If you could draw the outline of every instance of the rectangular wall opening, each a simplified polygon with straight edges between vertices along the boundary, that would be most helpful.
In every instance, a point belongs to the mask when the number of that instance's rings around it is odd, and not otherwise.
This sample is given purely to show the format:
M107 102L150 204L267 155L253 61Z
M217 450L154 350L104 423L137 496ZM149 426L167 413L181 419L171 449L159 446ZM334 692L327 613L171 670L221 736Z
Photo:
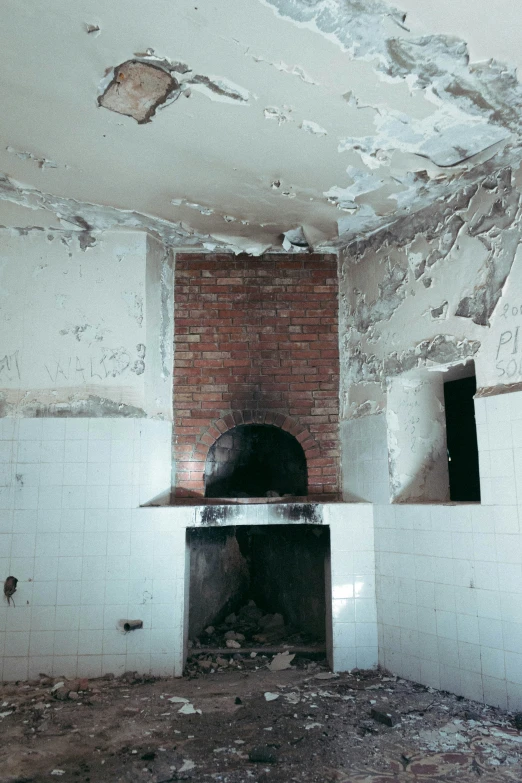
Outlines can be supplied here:
M331 624L331 614L326 607L331 601L329 586L330 532L327 526L290 524L286 525L247 525L188 529L187 536L190 565L188 639L188 656L208 651L209 655L248 655L252 652L271 654L286 649L312 659L326 657L326 640L331 638L331 628L327 634L327 624Z
M474 396L476 392L476 376L471 376L444 383L444 397L450 495L451 501L480 501L480 485L478 451L474 404Z

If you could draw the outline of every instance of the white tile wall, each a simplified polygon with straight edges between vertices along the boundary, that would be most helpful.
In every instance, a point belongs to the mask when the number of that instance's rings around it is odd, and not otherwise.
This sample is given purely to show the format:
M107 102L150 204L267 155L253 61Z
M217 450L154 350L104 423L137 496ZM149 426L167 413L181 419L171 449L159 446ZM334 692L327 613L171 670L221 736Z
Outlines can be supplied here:
M518 710L522 709L522 692L519 687L522 677L522 568L520 555L521 539L518 516L522 509L516 505L493 506L467 505L374 506L377 567L377 594L380 664L398 675L500 707Z
M386 418L385 413L373 415L341 422L340 433L342 456L343 498L347 501L358 501L362 500L375 503L388 503L390 499L387 434Z
M342 504L324 504L324 520L330 527L331 551L332 597L333 662L335 671L345 671L355 668L374 668L378 662L377 611L375 585L375 560L373 507L368 504Z
M55 675L96 674L136 669L172 674L180 669L171 648L165 644L152 647L154 634L179 634L181 619L177 597L179 550L185 540L174 542L172 533L163 533L139 506L170 491L171 480L171 425L167 422L138 419L13 419L0 419L0 567L4 579L9 573L19 578L15 607L0 606L0 680L20 679L44 671ZM117 622L130 617L144 619L144 632L125 635Z
M0 680L22 679L43 672L60 676L91 676L134 669L164 675L182 674L186 593L186 528L198 524L197 507L138 507L151 499L164 498L171 480L171 425L165 422L134 419L0 419L0 565L3 578L11 573L19 579L15 608L0 605ZM337 670L377 666L377 624L372 506L364 504L331 504L324 507L325 524L331 525L332 559L334 663ZM233 524L287 522L272 507L232 507ZM144 630L124 634L120 620L143 619Z

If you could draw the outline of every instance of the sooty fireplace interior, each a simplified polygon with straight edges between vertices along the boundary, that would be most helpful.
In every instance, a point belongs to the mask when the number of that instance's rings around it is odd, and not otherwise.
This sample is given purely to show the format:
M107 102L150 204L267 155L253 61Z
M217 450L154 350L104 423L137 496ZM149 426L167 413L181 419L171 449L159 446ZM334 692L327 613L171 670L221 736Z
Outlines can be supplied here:
M226 648L226 640L237 640L236 652L246 648L280 647L284 644L298 647L305 645L324 652L326 632L326 579L329 574L330 534L327 526L290 524L286 525L254 525L191 529L186 532L190 556L189 618L189 638L196 647Z
M220 437L209 450L205 468L205 496L210 498L273 497L288 495L295 496L305 496L307 492L307 470L305 454L301 445L291 434L279 428L264 424L249 424L235 427Z

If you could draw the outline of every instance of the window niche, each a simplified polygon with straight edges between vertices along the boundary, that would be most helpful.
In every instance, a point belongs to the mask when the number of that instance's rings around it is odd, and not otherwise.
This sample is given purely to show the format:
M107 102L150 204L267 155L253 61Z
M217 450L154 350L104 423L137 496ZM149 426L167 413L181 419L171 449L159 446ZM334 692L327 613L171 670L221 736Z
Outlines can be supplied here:
M387 421L391 500L398 503L465 501L471 502L479 499L478 460L473 402L474 362L454 366L419 370L389 380L387 398ZM463 475L467 472L467 485L463 484ZM448 452L448 440L452 448Z

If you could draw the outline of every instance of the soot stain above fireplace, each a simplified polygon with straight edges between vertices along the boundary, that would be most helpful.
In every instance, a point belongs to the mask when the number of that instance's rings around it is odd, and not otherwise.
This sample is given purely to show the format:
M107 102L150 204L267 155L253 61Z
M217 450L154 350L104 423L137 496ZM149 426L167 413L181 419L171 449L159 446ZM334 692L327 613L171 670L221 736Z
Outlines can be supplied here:
M289 503L274 506L274 510L277 516L281 517L286 521L290 523L294 522L304 524L323 524L323 519L322 512L318 505L313 503Z
M321 504L308 502L285 502L263 505L267 510L268 514L266 522L270 523L270 516L278 523L322 525L324 521ZM245 514L247 505L241 503L237 505L215 505L201 506L196 515L196 525L204 527L216 527L236 524L241 516ZM255 519L250 520L255 524ZM257 506L261 504L253 504Z

